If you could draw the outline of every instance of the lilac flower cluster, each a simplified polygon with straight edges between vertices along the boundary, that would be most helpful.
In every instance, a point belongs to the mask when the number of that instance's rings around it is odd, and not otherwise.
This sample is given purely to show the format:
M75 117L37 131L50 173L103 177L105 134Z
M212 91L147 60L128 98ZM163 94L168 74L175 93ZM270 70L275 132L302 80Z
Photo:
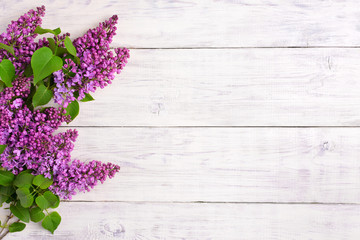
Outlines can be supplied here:
M24 70L26 66L30 63L33 52L39 48L48 44L47 40L44 37L37 42L35 42L35 38L39 35L34 33L37 26L41 25L42 21L41 17L43 17L45 13L45 7L43 6L36 9L38 10L31 10L22 16L16 21L12 21L8 26L5 32L0 35L0 43L8 45L12 45L14 48L15 56L14 56L5 50L0 49L0 61L5 58L11 60L15 67L18 73Z
M27 108L24 101L29 93L27 85L29 79L23 78L19 78L13 84L13 88L6 88L0 95L0 145L7 145L6 149L0 156L0 160L2 167L12 171L15 175L26 169L33 169L35 175L42 174L49 178L53 177L54 183L50 189L56 194L65 199L70 199L72 195L76 194L76 190L88 190L94 187L99 179L102 183L107 176L113 177L116 172L119 171L119 167L110 163L106 164L102 164L101 162L93 161L86 164L77 160L71 161L71 152L74 146L73 142L77 139L77 130L68 130L65 132L54 134L54 132L62 123L70 121L69 116L64 115L64 108L48 108L41 112L40 110L32 111Z
M108 20L100 24L97 28L91 29L83 36L74 40L74 45L76 48L80 62L79 66L75 64L72 60L68 59L62 70L54 73L55 77L56 87L54 90L54 98L55 102L64 106L65 107L72 101L76 99L80 100L85 97L85 93L94 92L97 87L103 88L112 82L116 72L118 75L126 64L129 57L129 50L125 48L117 48L112 51L110 49L110 44L115 33L116 29L116 25L118 17L115 15ZM75 96L75 92L79 95Z
M8 87L0 92L0 145L7 146L0 156L0 166L16 174L27 169L32 169L34 175L42 174L46 177L52 178L54 182L50 188L54 193L65 199L70 199L78 191L88 191L96 185L98 181L104 182L107 177L113 177L115 173L119 171L120 167L111 163L104 164L98 161L92 161L87 163L71 159L71 152L78 134L76 130L69 130L65 132L55 133L62 123L69 122L70 118L66 113L65 108L70 101L82 99L86 93L94 91L98 87L102 88L113 81L115 73L119 73L126 63L130 52L124 48L114 49L115 54L109 49L109 45L115 33L117 17L114 16L94 29L88 31L83 37L77 38L74 42L80 62L76 64L72 59L66 59L63 69L53 73L54 89L54 101L61 105L57 108L53 107L33 109L28 105L29 98L31 101L30 87L33 77L25 77L24 71L29 64L33 53L38 49L49 44L45 38L35 42L35 28L41 24L41 18L44 14L45 8L41 7L30 11L9 25L6 32L0 35L0 42L8 45L13 44L15 51L15 56L4 50L0 50L0 60L5 59L11 60L15 67L17 76L12 83L14 87ZM57 39L63 39L70 34L66 34Z

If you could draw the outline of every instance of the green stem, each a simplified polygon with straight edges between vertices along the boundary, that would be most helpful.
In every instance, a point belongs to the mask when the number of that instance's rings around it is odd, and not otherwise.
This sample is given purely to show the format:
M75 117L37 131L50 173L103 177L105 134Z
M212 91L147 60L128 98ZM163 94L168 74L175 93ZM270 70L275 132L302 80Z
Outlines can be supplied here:
M1 234L7 226L7 224L10 218L10 216L7 216L5 223L1 226L2 230L1 228L0 233Z

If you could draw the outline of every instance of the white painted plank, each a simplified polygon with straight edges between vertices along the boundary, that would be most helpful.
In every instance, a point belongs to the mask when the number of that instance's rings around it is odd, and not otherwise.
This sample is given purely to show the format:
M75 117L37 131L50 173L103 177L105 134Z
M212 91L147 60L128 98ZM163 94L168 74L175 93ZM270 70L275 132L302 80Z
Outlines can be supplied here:
M48 234L37 224L32 224L22 232L9 235L8 240L18 239L41 240L49 239L66 240L108 240L112 239L139 240L167 239L176 240L214 239L235 240L254 240L265 239L269 240L290 239L294 240L298 239L357 240L360 235L360 228L359 205L286 205L256 204L182 204L160 203L122 203L111 202L107 203L62 203L59 209L63 221L54 235Z
M73 157L86 161L95 159L104 162L108 161L120 164L121 170L116 177L95 188L91 192L75 196L75 200L97 201L101 200L126 201L172 201L249 202L313 202L336 203L360 203L360 128L355 128L79 128L79 138L75 145Z
M8 22L29 9L44 3L48 9L44 23L44 27L53 28L60 27L64 30L71 32L74 36L78 36L88 28L94 26L101 20L105 19L113 14L119 14L119 34L115 39L115 46L124 46L142 48L212 47L250 47L267 46L271 47L290 46L358 46L360 40L358 0L332 1L323 1L319 0L307 1L290 0L270 1L259 0L219 1L204 0L194 1L154 1L150 0L130 1L97 0L87 1L65 1L61 0L47 1L43 0L39 1L23 0L25 1L1 1L0 13L1 17L0 29L3 30Z
M219 49L206 50L202 49L186 50L132 50L130 63L112 85L94 94L96 101L81 104L81 111L73 126L214 126L320 126L326 125L337 126L360 126L360 120L360 70L360 55L357 49Z

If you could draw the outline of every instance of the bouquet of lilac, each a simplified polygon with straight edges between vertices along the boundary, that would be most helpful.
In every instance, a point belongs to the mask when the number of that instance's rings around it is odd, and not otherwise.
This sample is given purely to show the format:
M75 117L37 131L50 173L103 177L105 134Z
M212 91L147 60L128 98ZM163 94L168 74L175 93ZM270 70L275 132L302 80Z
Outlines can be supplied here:
M5 222L0 223L0 240L9 232L14 232L23 230L29 221L42 222L43 227L53 233L60 223L61 219L60 215L55 211L49 212L48 208L57 208L61 199L69 199L79 191L88 191L96 185L99 180L102 184L107 177L113 177L121 168L111 163L104 164L98 161L93 161L86 163L70 158L78 132L74 130L67 130L66 132L54 133L62 123L70 123L79 113L79 101L85 102L94 100L90 93L111 83L114 78L115 73L120 73L129 58L129 50L125 48L117 48L111 51L109 46L116 31L117 16L113 16L95 28L90 30L83 36L71 41L68 33L60 35L61 29L45 29L40 27L46 8L43 6L35 10L31 10L16 21L12 21L5 32L0 35L0 193L0 205L6 207L10 212ZM36 39L39 34L49 34L53 37ZM55 107L48 107L51 100L53 100Z

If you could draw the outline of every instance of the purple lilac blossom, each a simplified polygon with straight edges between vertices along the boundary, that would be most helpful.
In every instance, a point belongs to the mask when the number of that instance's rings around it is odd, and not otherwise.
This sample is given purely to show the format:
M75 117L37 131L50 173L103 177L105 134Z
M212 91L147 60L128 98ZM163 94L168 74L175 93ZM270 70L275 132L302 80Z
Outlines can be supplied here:
M116 71L118 74L126 63L129 56L128 50L124 48L115 49L115 57L109 49L109 45L116 29L115 24L118 17L114 16L109 20L100 24L98 28L90 30L85 35L74 42L80 59L80 66L75 64L72 60L67 59L62 70L53 73L55 86L54 93L54 100L61 105L57 108L53 107L32 110L27 106L27 101L30 97L30 84L33 78L23 76L25 68L29 65L33 52L42 47L49 45L45 39L40 39L38 43L34 42L36 35L34 29L41 24L41 17L44 16L45 8L42 6L35 11L31 10L8 26L7 31L0 36L0 42L6 44L13 44L16 58L4 50L0 50L0 59L10 59L14 64L17 76L13 83L13 87L7 88L0 92L0 145L7 145L4 151L0 156L0 166L16 174L27 169L32 169L34 175L42 174L46 177L51 178L55 181L49 189L64 199L70 199L78 191L88 191L96 185L99 180L102 184L107 177L113 177L115 173L119 171L120 167L111 163L102 163L98 161L91 161L87 163L71 159L71 152L78 134L76 130L69 130L65 132L55 133L62 123L69 122L70 118L66 113L65 108L69 102L75 100L75 90L79 94L78 99L82 99L88 91L94 91L98 87L103 87L110 83ZM59 38L64 39L67 33Z
M80 63L78 66L72 60L67 59L63 69L53 74L56 81L56 86L54 90L54 98L55 102L61 105L66 106L75 99L80 100L85 97L85 93L94 92L98 87L103 88L109 84L115 77L115 73L119 74L126 64L129 57L129 50L125 48L117 48L112 51L110 48L110 44L115 33L118 18L115 14L107 21L100 23L98 27L89 30L85 35L74 40L73 44L76 48ZM64 72L71 73L76 76L71 76L68 74L64 74ZM79 95L75 98L75 92Z
M41 17L43 17L45 13L45 7L43 6L38 8L35 10L31 10L22 16L16 21L12 21L8 26L5 32L0 35L0 43L8 45L12 45L14 48L15 56L7 52L6 50L0 49L0 61L5 58L10 60L15 65L17 75L20 71L24 71L25 67L30 63L31 57L34 51L41 47L48 45L48 41L45 38L39 39L38 43L33 40L39 35L34 33L36 27L41 25L42 21Z

